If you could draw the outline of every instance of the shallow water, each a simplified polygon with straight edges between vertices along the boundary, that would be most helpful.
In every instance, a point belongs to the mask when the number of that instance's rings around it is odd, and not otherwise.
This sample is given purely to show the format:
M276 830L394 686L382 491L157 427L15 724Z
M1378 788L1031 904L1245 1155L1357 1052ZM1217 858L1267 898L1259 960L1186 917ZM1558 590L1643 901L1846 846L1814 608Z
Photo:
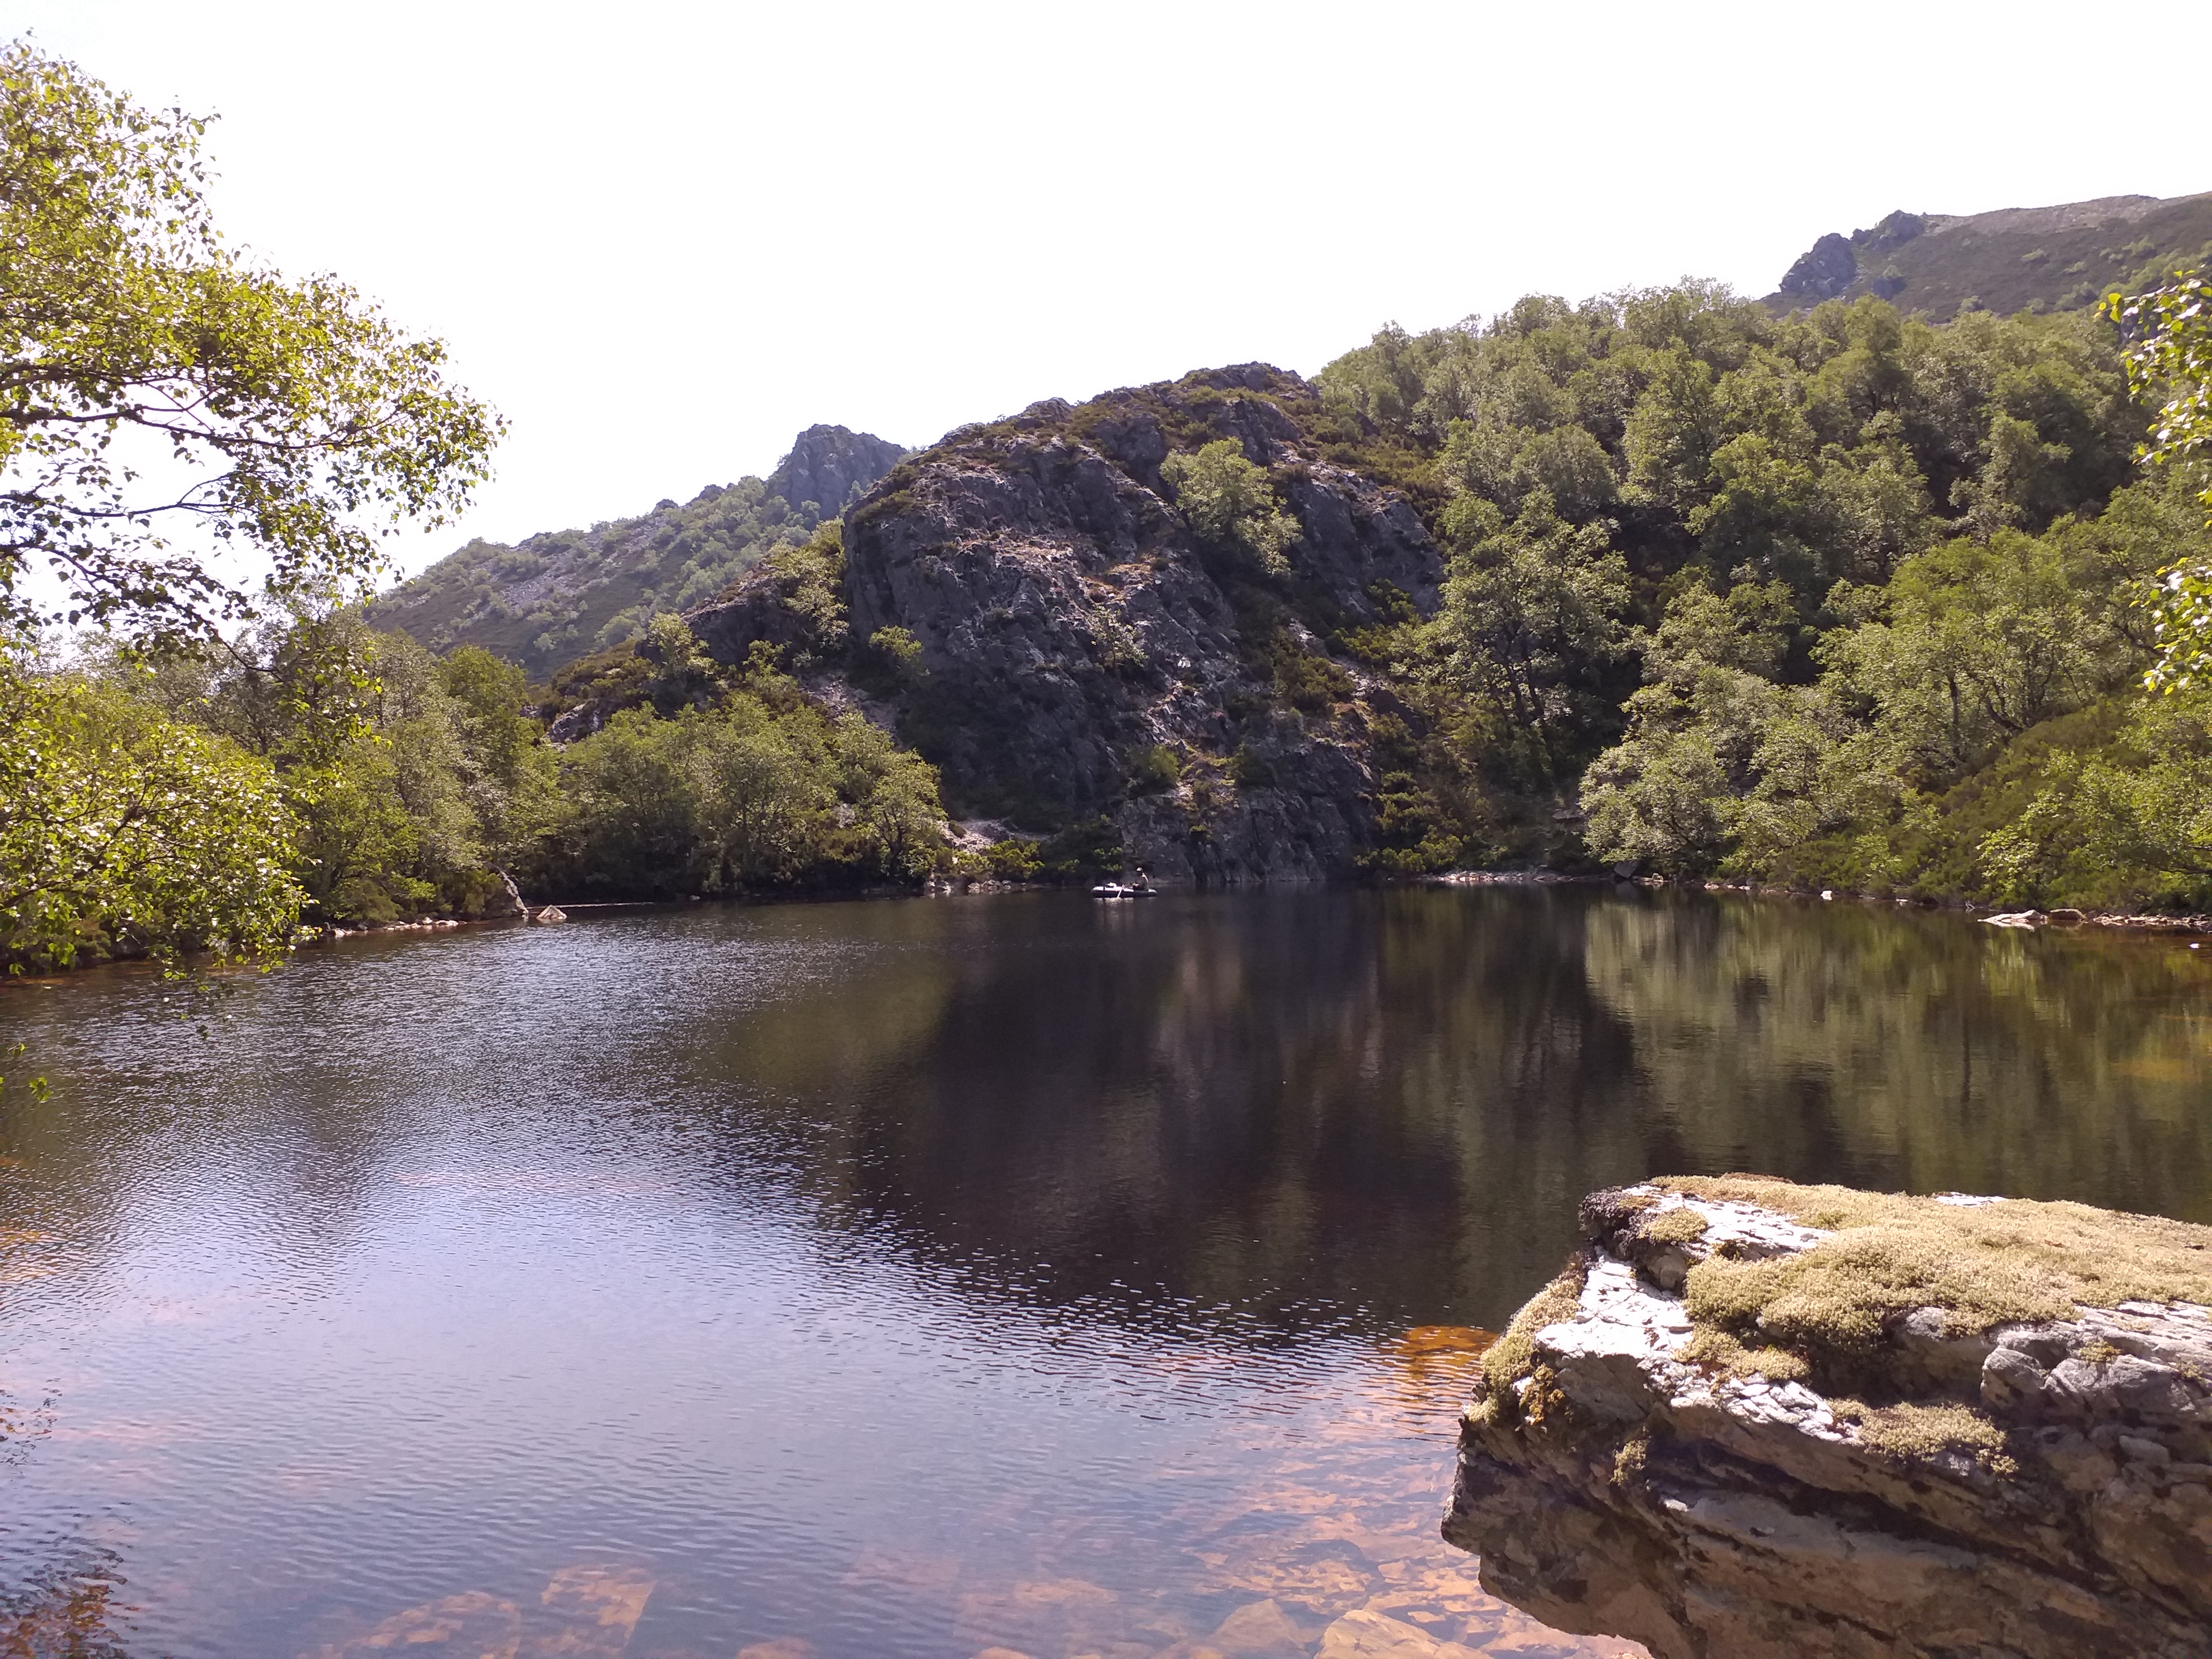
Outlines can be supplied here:
M1890 909L1536 888L1176 897L1114 907L1062 895L586 915L568 926L346 941L188 1007L150 974L121 969L0 991L0 1040L27 1042L53 1091L0 1107L0 1652L210 1656L634 1655L636 1659L964 1659L993 1647L1045 1659L1344 1650L1619 1655L1627 1648L1550 1633L1478 1591L1469 1561L1435 1540L1472 1353L1565 1255L1582 1192L1653 1173L1754 1169L1871 1186L2060 1196L2212 1221L2212 969L2181 941L2013 932Z

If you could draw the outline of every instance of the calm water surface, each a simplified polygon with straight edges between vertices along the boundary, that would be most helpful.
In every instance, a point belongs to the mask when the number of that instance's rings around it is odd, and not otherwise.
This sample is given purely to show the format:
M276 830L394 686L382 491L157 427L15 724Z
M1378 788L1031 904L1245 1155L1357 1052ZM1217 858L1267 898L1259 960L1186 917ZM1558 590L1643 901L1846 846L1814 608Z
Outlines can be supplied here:
M590 916L568 926L349 942L227 988L199 1036L151 975L112 969L0 992L0 1037L31 1044L53 1092L0 1105L0 1653L200 1656L634 1655L635 1659L966 1659L992 1647L1044 1659L1340 1651L1363 1607L1395 1621L1404 1655L1626 1653L1547 1632L1479 1593L1468 1560L1434 1540L1470 1353L1566 1253L1581 1193L1653 1173L1753 1169L1872 1186L2061 1196L2212 1221L2212 965L2177 941L2010 933L1916 913L1554 888L1182 897L1113 907L1059 895Z

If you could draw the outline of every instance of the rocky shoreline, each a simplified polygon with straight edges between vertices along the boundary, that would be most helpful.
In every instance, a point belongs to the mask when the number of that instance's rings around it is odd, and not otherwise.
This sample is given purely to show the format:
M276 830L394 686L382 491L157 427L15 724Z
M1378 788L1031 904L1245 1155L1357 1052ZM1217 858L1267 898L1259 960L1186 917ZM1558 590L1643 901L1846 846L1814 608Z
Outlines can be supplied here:
M1994 906L1834 890L1712 881L1679 882L1660 876L1534 871L1455 871L1417 878L1425 884L1455 885L1577 884L1660 888L1680 886L1707 892L1819 902L1844 901L1863 904L1954 911L1995 926L2027 928L2090 927L2159 933L2212 934L2212 915L2083 910L2069 908L2007 911Z
M2203 1656L2212 1613L2212 1228L2057 1204L1947 1195L1917 1200L1732 1176L1667 1181L1596 1193L1582 1204L1583 1245L1559 1278L1524 1307L1489 1355L1466 1416L1446 1539L1480 1555L1484 1587L1562 1629L1639 1639L1660 1659L1731 1656Z

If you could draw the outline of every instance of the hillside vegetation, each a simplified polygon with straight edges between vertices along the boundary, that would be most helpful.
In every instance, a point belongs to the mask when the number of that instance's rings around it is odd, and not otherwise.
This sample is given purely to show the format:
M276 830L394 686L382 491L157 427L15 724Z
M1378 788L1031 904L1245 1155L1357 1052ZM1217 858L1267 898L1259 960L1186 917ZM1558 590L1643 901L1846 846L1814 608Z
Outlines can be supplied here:
M476 539L377 600L372 619L441 652L460 645L480 645L542 680L575 659L641 640L653 616L689 611L709 601L774 549L803 543L816 527L882 477L904 452L894 444L840 427L817 426L800 434L781 464L767 479L747 477L727 486L708 485L686 504L665 499L647 514L579 529L539 533L513 547Z
M2195 269L2212 260L2212 192L2174 198L2124 196L2043 208L2004 210L1966 216L1895 211L1869 228L1826 235L1795 263L1767 303L1776 309L1801 307L1833 298L1879 297L1934 319L1948 319L1964 307L1999 313L2080 309L2094 306L2110 293L2136 294L2158 286L2177 270Z
M2147 421L2130 398L2111 326L2095 316L1970 313L1936 326L1869 297L1781 317L1714 290L1689 288L1574 307L1532 300L1481 329L1381 336L1323 373L1327 397L1425 449L1454 489L1437 520L1457 556L1437 622L1405 631L1398 671L1421 690L1447 763L1472 767L1499 803L1551 787L1580 815L1577 852L1675 873L2056 902L2195 902L2203 896L2208 742L2203 708L2187 699L2147 701L2138 688L2154 643L2147 579L2166 565L2212 554L2191 481L2133 467ZM1490 839L1501 853L1536 828L1524 810Z
M549 571L693 569L684 581L577 578L562 601L636 634L571 662L551 635L513 658L392 630L394 617L445 641L430 605L486 560L465 556L368 611L306 601L215 659L106 650L28 678L100 720L55 720L55 756L94 729L179 734L254 814L261 862L283 864L307 919L335 923L511 908L502 870L535 899L654 897L911 884L934 875L1087 879L1133 865L1200 883L1488 867L1605 868L2007 903L2200 908L2212 902L2212 693L2191 679L2151 696L2160 571L2212 564L2198 477L2136 460L2150 425L2102 315L1966 311L1940 323L1870 296L1784 311L1693 283L1571 302L1534 295L1495 318L1418 334L1388 327L1308 381L1261 364L1207 371L960 429L851 493L841 518L750 483L577 538L514 576L510 611ZM479 598L450 613L484 630L520 623ZM127 945L129 928L85 919L94 951Z

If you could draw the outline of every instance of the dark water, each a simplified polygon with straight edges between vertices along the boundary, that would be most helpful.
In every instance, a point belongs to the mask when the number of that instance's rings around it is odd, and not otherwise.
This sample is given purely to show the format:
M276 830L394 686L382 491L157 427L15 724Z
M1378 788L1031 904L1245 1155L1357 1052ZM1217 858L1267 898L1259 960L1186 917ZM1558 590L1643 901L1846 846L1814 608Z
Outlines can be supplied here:
M2177 941L2011 932L1912 913L1553 888L1177 898L1113 907L1058 895L598 916L567 927L349 942L227 989L199 1036L151 975L116 969L0 992L0 1038L29 1042L53 1093L0 1109L0 1653L416 1656L967 1659L992 1646L1042 1658L1351 1652L1620 1652L1547 1633L1478 1592L1468 1562L1434 1540L1469 1352L1558 1265L1583 1191L1656 1172L1752 1169L1875 1186L2061 1196L2212 1221L2212 965Z

